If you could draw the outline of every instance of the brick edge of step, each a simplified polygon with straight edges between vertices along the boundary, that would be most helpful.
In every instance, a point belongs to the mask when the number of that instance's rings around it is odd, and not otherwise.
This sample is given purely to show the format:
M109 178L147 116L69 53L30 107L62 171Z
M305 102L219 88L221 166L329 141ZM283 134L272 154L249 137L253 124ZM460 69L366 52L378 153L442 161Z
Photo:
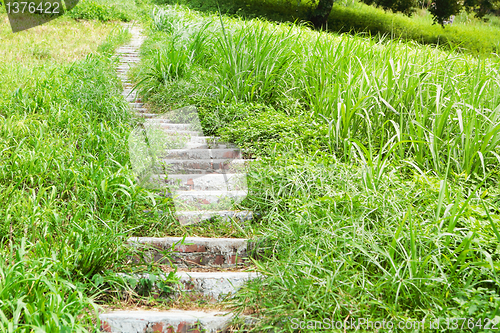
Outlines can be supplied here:
M186 226L203 224L205 222L209 221L214 218L219 218L222 222L227 223L235 222L244 226L247 221L253 220L256 215L251 211L246 211L222 210L220 211L178 211L176 216L180 224Z
M235 324L240 327L248 328L253 326L258 322L258 318L247 315L241 315L235 316L233 313L220 311L200 311L172 309L167 311L141 310L121 310L103 313L99 315L101 322L101 326L100 331L104 333L135 333L139 332L183 333L227 333L232 332L230 325Z
M200 311L170 310L168 311L116 311L102 314L99 316L101 321L101 332L114 333L160 332L170 332L181 333L188 332L195 333L208 332L212 333L224 331L234 317L227 313L218 311L204 312Z
M244 266L250 261L248 255L252 250L253 243L247 239L239 238L215 238L193 237L165 237L161 238L149 237L133 237L128 240L129 246L146 246L146 256L142 259L164 264L170 264L170 258L179 267L218 267L222 268L231 267ZM169 252L166 257L164 252ZM170 252L173 248L175 252ZM138 259L131 258L133 261ZM181 243L184 238L184 242Z

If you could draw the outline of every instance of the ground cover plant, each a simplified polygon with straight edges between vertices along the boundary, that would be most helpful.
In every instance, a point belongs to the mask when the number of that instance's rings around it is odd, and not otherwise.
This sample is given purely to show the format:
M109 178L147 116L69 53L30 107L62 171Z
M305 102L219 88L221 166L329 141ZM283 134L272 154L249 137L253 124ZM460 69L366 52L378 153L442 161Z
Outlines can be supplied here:
M248 154L259 158L249 173L249 196L243 205L261 214L262 219L251 227L257 241L258 266L267 278L253 282L237 296L233 303L236 311L250 312L262 319L255 330L295 331L291 319L312 320L358 318L431 321L437 318L455 317L498 320L500 316L499 261L500 193L498 189L500 156L499 87L498 58L483 59L464 54L403 42L315 32L303 26L199 14L184 7L157 8L152 14L150 35L143 48L144 61L134 75L139 88L153 110L164 111L185 105L197 105L205 133L219 135L240 145ZM473 331L488 331L478 326Z

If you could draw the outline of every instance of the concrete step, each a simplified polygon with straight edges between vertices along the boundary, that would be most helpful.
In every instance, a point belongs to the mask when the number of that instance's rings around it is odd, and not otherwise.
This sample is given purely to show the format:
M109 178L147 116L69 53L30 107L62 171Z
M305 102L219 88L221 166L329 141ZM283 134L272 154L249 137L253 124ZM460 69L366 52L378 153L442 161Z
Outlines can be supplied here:
M119 60L120 59L129 59L127 58L134 59L140 59L140 54L138 50L130 50L128 51L124 51L117 54Z
M209 136L196 136L191 139L191 142L195 143L210 144L225 144L226 142L221 141L219 137Z
M165 143L165 147L181 149L192 149L199 145L204 147L198 149L206 149L207 146L210 149L236 149L235 145L205 136L192 135L188 132L193 132L195 131L172 130L165 130L157 127L153 124L150 124L147 120L144 124L146 128L149 128L155 131L161 131L158 137Z
M143 108L144 104L145 103L129 103L130 106L135 109L138 108Z
M186 272L181 271L175 274L179 280L179 284L174 286L175 292L172 294L165 294L156 286L156 281L167 279L167 273L158 275L156 274L120 274L121 276L128 277L135 279L136 281L140 279L150 281L151 291L157 291L158 297L167 298L176 298L184 293L202 296L213 301L218 301L235 294L247 281L257 278L261 275L255 272L227 271L201 272L192 271Z
M177 211L176 216L179 221L182 225L191 225L203 223L203 222L215 217L219 218L222 222L229 223L235 222L241 224L243 224L248 221L252 220L254 216L252 211L248 211L221 210L219 211Z
M140 59L138 55L132 55L130 54L126 56L122 56L119 58L119 62L123 64L124 63L137 63L141 60Z
M168 126L171 124L165 124L161 123L157 124L147 122L146 124L145 122L145 126L153 126L156 128L161 128L163 132L167 134L171 134L174 136L199 136L203 135L201 132L197 131L188 130L172 129Z
M118 48L116 54L119 56L127 55L138 56L140 55L139 48L135 47L130 47L132 48Z
M151 182L160 186L168 187L171 191L179 190L183 191L200 190L204 191L209 190L229 191L234 190L244 190L247 188L246 179L246 174L242 173L242 174L182 174L158 175L153 175L151 178Z
M180 272L176 274L180 279L181 287L183 292L198 293L216 300L219 300L230 295L234 295L236 291L240 289L244 284L250 280L258 278L259 274L255 272Z
M135 47L132 47L128 48L118 48L116 52L116 53L118 56L127 55L139 56L140 55L139 48Z
M140 107L136 108L135 107L135 111L138 113L147 113L150 111L146 108L142 107L138 108ZM153 115L157 116L159 115L155 114Z
M139 47L133 46L129 44L127 45L121 46L116 49L116 53L119 53L132 51L136 51L140 48Z
M188 134L190 133L183 133L183 131L170 131L166 130L168 131L163 131L167 134L171 134L174 137L184 137L188 138L190 143L196 144L209 145L210 147L217 148L218 145L228 145L233 146L235 145L220 140L220 138L211 136L193 135ZM143 110L143 106L139 106L138 109ZM155 126L154 122L150 124L153 128ZM156 113L155 116L159 116Z
M143 101L137 96L132 96L134 95L125 97L126 101L130 103L140 103Z
M173 198L176 210L229 210L233 208L235 204L239 203L247 196L248 192L245 190L236 190L232 191L222 190L198 191L194 190L192 191L175 191Z
M199 311L172 310L166 311L115 311L101 314L99 317L101 321L101 332L116 333L185 333L199 333L203 332L210 333L224 332L232 320L232 316L224 312L216 311L205 312Z
M133 237L128 240L129 246L145 246L143 259L147 262L155 262L168 265L170 264L169 257L164 256L167 254L178 267L232 267L244 265L248 260L249 244L247 239L229 238L214 238L192 237L186 237L182 243L183 237L166 237L162 238L144 237ZM140 262L139 258L130 258L136 262ZM174 252L170 252L173 248Z
M158 161L162 164L158 171L161 173L172 174L194 174L233 173L244 172L245 160L241 159L223 159L181 160L162 159Z
M153 118L157 116L157 114L147 113L136 113L136 116L143 118L150 119L148 118ZM135 108L134 111L136 111Z
M126 97L133 96L137 97L138 95L137 91L135 91L131 88L124 88L121 94L121 95Z
M147 125L150 125L159 127L163 129L179 131L193 131L193 125L189 124L185 124L173 123L168 119L155 118L147 121Z
M238 159L240 156L240 151L237 149L171 149L160 155L163 159L181 159L185 160L196 159Z
M224 144L218 144L220 143L213 144L209 144L193 143L189 142L182 148L187 149L233 149L238 148L233 144L228 143Z

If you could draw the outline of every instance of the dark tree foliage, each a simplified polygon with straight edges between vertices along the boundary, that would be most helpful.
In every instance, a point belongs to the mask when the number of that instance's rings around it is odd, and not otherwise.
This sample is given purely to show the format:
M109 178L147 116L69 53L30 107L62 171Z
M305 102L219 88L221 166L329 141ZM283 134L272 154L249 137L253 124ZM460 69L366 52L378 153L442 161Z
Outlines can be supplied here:
M312 13L309 18L309 21L317 28L324 28L327 22L329 16L331 12L335 0L318 0L318 4L315 9Z
M460 12L462 8L462 4L456 0L434 0L434 1L429 8L430 13L433 15L434 22L440 24L444 27L444 21L448 20L452 15L456 15Z
M482 18L487 14L494 14L498 15L498 11L500 8L500 0L465 0L463 5L466 10L470 12L475 12L476 16Z
M477 18L482 18L488 13L494 14L500 7L500 0L434 0L435 2L430 6L429 10L433 16L434 21L444 26L444 21L448 20L450 16L459 14L461 10L466 10L468 12L474 12Z
M385 10L391 10L395 12L400 12L407 15L411 15L414 11L417 5L417 0L361 0L366 4L370 5L374 4L381 7Z

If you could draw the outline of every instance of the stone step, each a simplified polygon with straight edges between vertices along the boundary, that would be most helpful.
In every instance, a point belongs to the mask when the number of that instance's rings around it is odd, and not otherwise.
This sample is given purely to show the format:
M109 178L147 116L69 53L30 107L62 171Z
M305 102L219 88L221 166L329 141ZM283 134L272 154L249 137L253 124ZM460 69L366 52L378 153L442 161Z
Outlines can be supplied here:
M138 63L140 61L140 57L137 55L128 55L126 56L122 56L119 58L119 62L122 63Z
M199 131L171 129L169 127L170 124L166 124L160 123L156 124L152 123L146 123L145 126L149 126L150 125L159 128L161 128L163 132L167 134L171 134L173 136L200 136L204 135Z
M180 272L176 274L180 279L181 287L181 291L187 292L198 293L216 300L219 300L230 295L234 295L236 291L240 289L244 284L250 280L258 278L259 274L255 272Z
M221 142L219 137L209 136L198 136L191 138L191 140L190 141L194 143L211 144L222 143L226 143L222 141Z
M116 49L116 54L120 55L121 54L131 54L129 53L135 54L139 54L139 48L134 46L129 47L125 47L123 46Z
M139 117L149 119L149 118L153 118L157 116L157 114L147 113L136 113L136 116Z
M235 294L247 281L257 278L261 275L255 272L227 271L201 272L194 271L184 272L180 271L175 274L179 280L179 284L174 286L175 290L174 294L164 294L157 288L156 281L167 279L167 273L158 275L154 274L119 274L122 276L144 281L151 281L147 284L151 287L151 291L157 291L158 297L167 298L176 298L182 293L194 294L217 301Z
M233 149L238 148L233 144L228 143L224 144L220 144L218 143L212 144L207 144L195 143L189 142L182 148L187 149Z
M253 212L249 211L219 210L221 211L177 211L176 216L180 223L185 226L190 225L199 224L212 218L216 217L220 219L225 223L230 223L234 221L240 224L244 224L245 222L253 219Z
M166 237L162 238L144 237L133 237L128 240L129 246L145 246L143 260L169 265L170 263L169 256L178 267L233 267L243 265L248 261L249 244L247 239L235 238L214 238L192 237L186 237L182 243L183 237ZM138 263L139 258L131 258ZM173 247L174 253L170 252Z
M131 51L138 50L139 48L140 47L133 46L129 44L126 45L122 46L121 46L116 49L116 53L126 52Z
M127 96L125 97L132 96L136 96L138 95L137 91L134 91L133 88L124 88L121 94L123 96Z
M196 135L191 135L180 132L176 133L175 131L167 131L163 131L168 134L172 134L172 136L177 137L181 137L185 136L185 137L189 138L189 142L193 143L202 144L206 144L214 146L214 145L221 144L225 144L225 145L229 144L229 143L222 141L221 141L219 137L208 136ZM139 109L143 108L144 107L140 106ZM154 126L154 123L151 124ZM154 115L158 116L157 114Z
M226 190L222 190L198 191L194 190L192 191L175 191L173 198L175 206L177 210L230 210L238 203L245 199L248 193L246 190L234 190L230 191Z
M171 123L171 121L167 119L153 118L155 119L148 120L146 125L150 125L159 127L163 129L179 131L192 131L194 125L188 124Z
M231 190L243 190L247 189L246 176L244 173L240 174L236 173L236 174L181 174L158 175L153 175L150 181L159 186L169 187L172 190L190 191L195 190L201 190L205 191L210 190L222 190L226 191Z
M140 54L138 50L139 49L132 49L128 50L123 50L117 53L118 59L125 58L139 58L140 60Z
M140 103L143 101L139 98L141 97L130 95L132 96L125 97L126 101L130 103Z
M169 174L208 174L219 173L223 174L243 172L245 166L246 160L240 159L218 159L188 160L182 160L160 159L161 167L156 168L160 173Z
M172 310L166 311L116 311L100 314L99 317L101 321L101 332L114 333L185 333L202 333L200 332L211 333L224 332L229 325L233 317L227 313L218 311L203 312L199 311Z
M138 108L143 108L144 104L145 103L129 103L130 106L135 109Z
M131 55L138 56L140 55L139 48L135 47L130 47L132 48L118 48L116 53L118 56L127 55Z
M166 159L181 159L185 160L196 159L236 159L240 158L240 153L239 149L170 149L160 156Z
M147 113L150 111L146 108L142 107L140 108L135 108L135 112L140 113ZM156 114L154 114L154 116L159 116Z

